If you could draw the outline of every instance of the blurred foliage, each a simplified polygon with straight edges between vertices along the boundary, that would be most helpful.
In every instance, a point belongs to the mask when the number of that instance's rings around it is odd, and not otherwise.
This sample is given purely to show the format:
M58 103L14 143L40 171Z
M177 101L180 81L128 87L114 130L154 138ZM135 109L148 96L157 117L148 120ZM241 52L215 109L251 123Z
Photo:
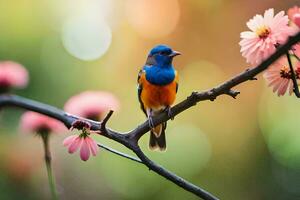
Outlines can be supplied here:
M194 90L203 90L218 84L248 67L239 52L239 34L246 29L246 22L253 16L272 6L276 11L285 10L300 2L296 0L279 1L275 0L258 1L219 0L215 1L205 0L142 1L122 0L40 0L0 0L0 59L17 61L25 66L30 72L30 83L27 89L15 92L20 95L38 100L61 108L69 97L85 90L101 90L110 91L120 99L121 108L111 119L108 126L121 131L128 131L144 121L144 115L139 109L136 91L136 79L138 71L144 63L149 49L159 43L165 43L184 54L173 62L180 75L180 83L177 102L181 101ZM268 89L260 75L257 81L249 82L238 87L242 93L236 100L223 96L212 102L202 102L169 122L167 131L168 149L166 153L150 152L147 147L148 136L143 137L140 145L148 156L152 159L190 181L201 186L222 199L241 199L245 200L262 199L300 199L300 145L298 99L288 96L279 98ZM146 167L113 155L103 150L94 158L85 163L80 160L78 155L69 155L61 143L69 132L51 137L56 179L61 199L131 199L195 199L197 198L150 171ZM37 137L20 133L18 126L19 117L22 111L10 108L1 111L0 160L0 199L49 199L49 193L46 177L46 171L42 161L42 145ZM110 46L104 55L96 59L84 61L72 56L73 49L65 48L62 35L65 22L72 17L94 12L109 25L112 36ZM88 40L93 29L73 36L76 53L93 53L102 43ZM104 143L124 152L131 153L123 147L102 137L96 137L97 141ZM170 8L168 2L172 2L174 6Z

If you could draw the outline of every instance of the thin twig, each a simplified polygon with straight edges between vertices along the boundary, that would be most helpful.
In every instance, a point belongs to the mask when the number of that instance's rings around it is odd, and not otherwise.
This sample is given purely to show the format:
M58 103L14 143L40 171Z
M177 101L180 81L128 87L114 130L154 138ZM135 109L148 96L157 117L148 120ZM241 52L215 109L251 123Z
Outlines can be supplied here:
M291 60L290 55L287 51L286 56L288 61L291 74L291 78L293 83L293 90L296 96L296 97L300 98L300 95L298 86L295 73Z
M110 110L106 116L104 118L101 123L101 127L100 128L101 132L107 132L106 127L106 125L108 121L112 115L114 111L112 110Z
M296 54L294 49L292 49L293 55L299 62L300 60L299 56L296 55L298 54Z
M227 94L233 98L235 99L237 96L238 95L241 93L238 91L232 90L230 90L225 93Z
M138 163L143 164L143 162L139 159L130 155L124 153L116 150L112 148L99 143L96 144L99 146L99 147L108 151L115 154L128 159L134 161Z

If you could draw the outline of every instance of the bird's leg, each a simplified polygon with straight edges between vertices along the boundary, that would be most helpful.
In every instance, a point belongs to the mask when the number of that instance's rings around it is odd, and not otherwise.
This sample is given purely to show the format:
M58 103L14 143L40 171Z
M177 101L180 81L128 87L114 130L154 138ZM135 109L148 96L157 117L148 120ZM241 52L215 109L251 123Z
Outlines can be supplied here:
M149 126L151 129L155 127L154 126L153 119L152 120L153 113L152 109L147 109L147 113Z
M168 116L171 120L174 120L174 114L173 114L170 106L167 106L164 111L166 111Z

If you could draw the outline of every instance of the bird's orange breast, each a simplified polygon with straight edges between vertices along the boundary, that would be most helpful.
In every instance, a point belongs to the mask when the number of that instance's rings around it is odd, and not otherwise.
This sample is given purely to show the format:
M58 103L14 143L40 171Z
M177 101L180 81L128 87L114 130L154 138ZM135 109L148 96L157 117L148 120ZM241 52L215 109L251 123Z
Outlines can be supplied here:
M141 101L143 102L145 109L150 108L155 110L159 110L171 105L175 102L176 94L177 82L175 78L173 82L169 83L171 84L161 86L152 84L148 81L146 80L145 75L146 74L143 74L140 79L140 84L142 84Z

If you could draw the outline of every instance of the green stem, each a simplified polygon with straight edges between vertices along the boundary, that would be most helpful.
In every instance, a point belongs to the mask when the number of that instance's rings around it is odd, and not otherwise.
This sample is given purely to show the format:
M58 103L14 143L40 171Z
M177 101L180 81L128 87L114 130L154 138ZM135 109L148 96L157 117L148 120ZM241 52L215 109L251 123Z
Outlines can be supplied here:
M58 200L57 192L56 189L55 178L54 178L52 169L51 164L51 154L49 144L49 133L44 133L46 132L42 133L41 134L42 138L44 147L44 154L45 162L47 170L49 185L50 190L52 195L52 199L54 200Z

